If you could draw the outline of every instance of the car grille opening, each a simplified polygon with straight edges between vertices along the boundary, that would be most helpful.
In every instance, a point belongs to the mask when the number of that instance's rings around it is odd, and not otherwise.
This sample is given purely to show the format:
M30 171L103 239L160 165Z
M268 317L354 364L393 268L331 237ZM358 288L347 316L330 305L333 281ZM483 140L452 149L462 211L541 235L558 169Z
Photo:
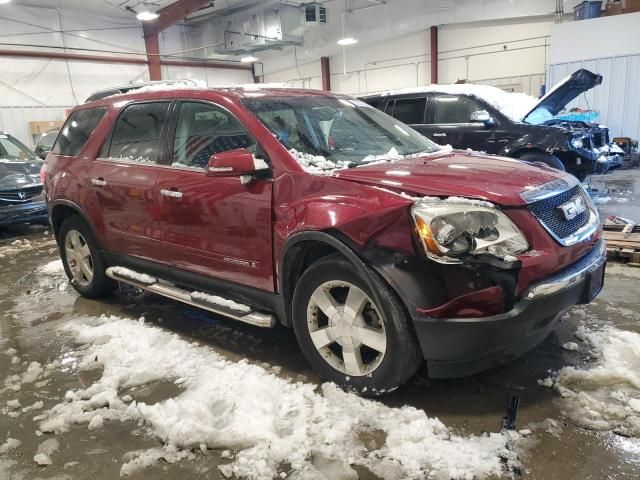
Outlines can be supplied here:
M5 204L19 204L27 202L38 196L42 194L43 188L42 184L37 186L35 186L6 190L0 190L0 201Z
M577 185L572 188L558 195L549 198L543 199L529 205L528 209L543 225L548 230L559 239L565 239L583 227L588 223L591 213L589 208L572 219L568 221L564 216L562 210L557 207L577 197L582 196L588 206L591 202L580 185Z

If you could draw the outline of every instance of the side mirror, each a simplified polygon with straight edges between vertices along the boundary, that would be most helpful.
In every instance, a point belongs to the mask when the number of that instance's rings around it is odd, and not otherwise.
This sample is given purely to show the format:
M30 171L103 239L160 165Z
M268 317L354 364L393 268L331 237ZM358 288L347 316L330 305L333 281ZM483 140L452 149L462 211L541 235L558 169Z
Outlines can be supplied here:
M491 125L496 124L494 120L486 110L478 110L480 111L475 111L471 113L470 120L471 123L483 123L486 125Z
M252 175L259 170L264 170L269 168L265 161L255 158L253 154L246 149L240 148L219 153L211 156L207 164L206 176L237 177L247 175Z

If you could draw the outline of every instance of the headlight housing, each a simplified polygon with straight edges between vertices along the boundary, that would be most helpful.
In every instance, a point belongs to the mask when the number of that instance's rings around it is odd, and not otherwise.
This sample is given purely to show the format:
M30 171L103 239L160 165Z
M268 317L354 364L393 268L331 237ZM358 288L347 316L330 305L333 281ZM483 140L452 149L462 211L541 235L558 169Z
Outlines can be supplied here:
M475 255L486 253L507 261L517 260L512 256L525 251L530 248L524 236L508 217L490 203L463 199L445 199L434 198L420 200L414 204L411 211L415 224L418 237L428 257L440 263L461 263L459 257L466 254Z
M583 147L583 142L582 138L576 137L574 138L572 138L570 142L573 148L578 149L584 148Z

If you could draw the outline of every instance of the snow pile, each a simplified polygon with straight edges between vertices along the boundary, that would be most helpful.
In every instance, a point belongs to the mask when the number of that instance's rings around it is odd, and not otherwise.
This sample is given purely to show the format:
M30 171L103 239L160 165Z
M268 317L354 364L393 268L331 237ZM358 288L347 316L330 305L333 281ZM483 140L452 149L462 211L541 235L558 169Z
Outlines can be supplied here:
M521 121L524 116L533 109L538 102L536 98L523 93L507 92L497 87L487 85L465 84L452 84L450 85L433 85L396 90L387 91L382 93L383 96L410 93L427 93L432 92L453 95L468 95L476 97L485 101L505 115L515 121Z
M334 162L325 158L324 156L318 156L298 151L294 149L290 149L289 152L303 169L308 173L315 174L329 174L338 169L349 167L349 162Z
M423 411L411 407L393 408L342 391L332 384L316 385L290 382L246 361L231 362L210 349L182 339L177 335L142 323L116 317L75 320L66 327L84 346L79 353L80 368L104 367L102 377L86 389L67 392L66 399L47 412L39 428L45 432L64 432L74 424L87 424L98 415L105 421L137 421L165 443L165 447L132 453L120 471L123 476L161 460L174 462L208 449L224 450L222 457L229 462L219 467L224 475L250 479L270 479L283 474L306 478L320 478L321 472L331 478L356 477L352 465L363 465L382 478L481 478L505 474L505 459L513 459L513 453L505 448L512 439L506 433L464 437L456 435L437 419L427 417ZM162 379L184 379L181 385L184 389L178 396L150 405L134 400L126 404L120 390ZM361 437L367 434L382 438L378 443L367 442Z
M554 387L563 397L564 413L580 426L596 430L611 430L627 436L640 436L640 334L607 326L597 331L580 326L575 336L592 348L597 359L594 366L584 369L565 367L550 378L545 379L541 384Z
M248 313L252 310L249 306L232 301L219 296L209 294L202 292L196 291L191 293L191 298L194 300L212 304L219 305L226 308L246 313Z

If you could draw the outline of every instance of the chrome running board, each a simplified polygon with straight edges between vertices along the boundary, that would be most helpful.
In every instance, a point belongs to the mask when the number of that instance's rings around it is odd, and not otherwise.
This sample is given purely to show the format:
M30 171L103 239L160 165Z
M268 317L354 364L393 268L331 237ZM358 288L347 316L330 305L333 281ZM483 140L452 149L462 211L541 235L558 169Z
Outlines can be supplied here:
M117 281L196 307L230 318L263 328L273 328L276 324L275 315L254 311L249 306L243 305L218 296L217 299L228 302L229 306L222 305L213 301L213 295L209 295L199 292L186 290L166 281L122 267L108 267L105 272L107 276Z

